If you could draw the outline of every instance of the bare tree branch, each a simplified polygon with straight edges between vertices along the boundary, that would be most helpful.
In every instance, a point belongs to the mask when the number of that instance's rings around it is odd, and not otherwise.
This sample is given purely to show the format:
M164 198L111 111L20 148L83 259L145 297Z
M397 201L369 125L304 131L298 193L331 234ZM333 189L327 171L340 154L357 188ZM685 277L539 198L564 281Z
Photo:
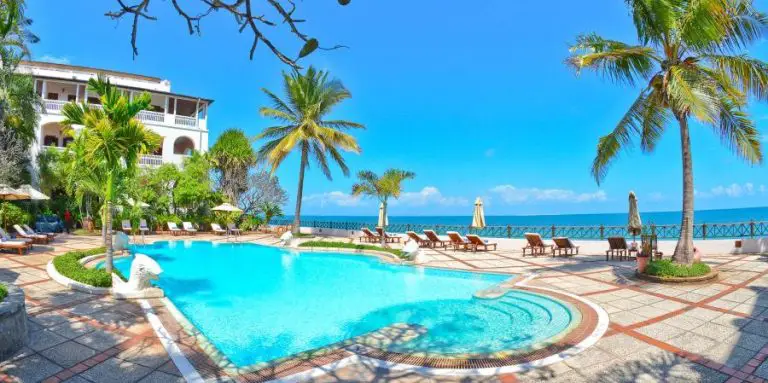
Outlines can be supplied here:
M253 35L253 40L249 53L249 59L253 59L257 47L260 41L279 59L284 63L296 69L301 68L297 61L301 57L294 59L284 53L282 49L276 46L261 28L266 27L277 28L279 25L264 14L256 11L255 7L256 3L260 3L275 13L283 25L287 25L289 31L305 44L314 39L302 31L297 24L304 23L304 19L294 17L297 7L293 0L198 0L206 9L201 13L194 15L180 5L178 0L171 0L172 7L186 23L189 34L201 34L201 20L215 11L225 11L233 16L240 32L249 29ZM153 20L158 20L148 12L149 4L152 0L140 0L136 5L127 5L124 0L116 0L119 9L105 13L106 16L114 20L119 20L125 17L132 17L131 44L134 59L138 54L138 47L137 38L139 19ZM320 46L316 49L327 50L346 48L343 44L328 47ZM338 0L339 4L346 5L349 1ZM317 42L316 40L311 43L315 47ZM285 2L291 6L284 5Z

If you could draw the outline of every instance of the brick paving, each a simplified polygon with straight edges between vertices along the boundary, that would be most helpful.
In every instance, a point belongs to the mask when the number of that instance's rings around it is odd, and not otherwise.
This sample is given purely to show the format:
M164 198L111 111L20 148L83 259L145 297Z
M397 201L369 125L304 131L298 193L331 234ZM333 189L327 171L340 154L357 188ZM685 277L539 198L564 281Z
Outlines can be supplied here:
M421 262L426 266L518 274L534 272L538 275L528 285L558 290L585 297L603 308L610 317L609 331L593 347L565 361L522 373L490 377L447 377L425 376L406 371L389 371L365 362L346 366L314 379L319 382L360 381L449 382L518 382L539 381L562 382L643 382L664 381L717 382L768 382L768 259L758 255L709 254L704 260L720 270L720 278L714 282L692 285L660 285L633 278L634 262L606 261L602 254L580 255L573 258L525 257L516 249L480 253L427 250ZM31 342L10 360L0 363L0 382L147 382L184 381L136 303L68 290L48 278L44 267L51 258L71 250L98 247L99 237L61 236L49 246L38 245L28 256L0 253L0 281L17 284L26 290ZM229 377L203 354L194 338L185 333L172 319L160 301L152 300L151 305L179 346L202 376L209 381L250 381L250 376ZM273 244L277 239L264 234L244 238L255 242ZM199 234L196 239L222 239ZM169 239L163 236L149 236L150 240Z

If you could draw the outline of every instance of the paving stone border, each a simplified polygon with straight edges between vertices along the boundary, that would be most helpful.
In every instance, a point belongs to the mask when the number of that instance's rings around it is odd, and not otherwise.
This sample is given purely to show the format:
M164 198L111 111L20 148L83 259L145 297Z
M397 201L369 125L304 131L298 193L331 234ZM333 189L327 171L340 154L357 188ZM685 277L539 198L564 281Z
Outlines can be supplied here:
M28 340L27 316L24 291L20 288L12 284L4 284L7 288L8 294L0 304L0 362L11 356L24 346Z

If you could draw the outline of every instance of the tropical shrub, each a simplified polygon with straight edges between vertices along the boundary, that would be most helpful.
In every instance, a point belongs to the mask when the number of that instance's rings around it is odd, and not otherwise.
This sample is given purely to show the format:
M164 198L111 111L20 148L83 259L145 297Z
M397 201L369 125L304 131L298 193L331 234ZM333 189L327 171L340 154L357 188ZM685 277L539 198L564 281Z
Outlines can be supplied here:
M178 224L182 222L181 218L173 214L161 214L163 215L158 215L156 218L156 223L160 228L164 230L167 229L167 223L170 222L174 222Z
M650 275L661 277L694 277L708 274L711 270L710 266L702 262L696 262L689 266L687 265L675 263L671 260L667 259L650 261L646 267L644 273Z
M93 249L81 251L71 251L53 259L54 266L59 273L71 279L91 286L108 288L112 286L112 277L103 269L87 268L78 261L88 256L106 253L106 247L101 247ZM125 281L125 278L116 268L113 272Z
M258 230L259 227L264 224L263 218L259 216L245 216L241 222L239 228L244 231L253 231Z
M405 258L405 253L398 249L393 249L385 248L373 245L367 245L341 242L319 241L309 241L299 244L299 247L309 247L332 248L338 248L358 250L362 250L381 251L390 253L400 258Z
M31 223L31 218L30 214L18 206L8 202L3 202L0 206L0 216L2 219L2 227L7 229L8 228L15 224Z

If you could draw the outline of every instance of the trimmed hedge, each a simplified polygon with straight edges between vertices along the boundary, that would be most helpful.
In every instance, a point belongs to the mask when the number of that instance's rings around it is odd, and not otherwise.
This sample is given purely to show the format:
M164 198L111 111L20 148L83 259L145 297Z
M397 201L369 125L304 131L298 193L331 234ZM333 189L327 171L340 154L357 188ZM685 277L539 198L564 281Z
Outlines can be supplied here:
M650 275L661 277L695 277L705 275L711 272L711 268L707 264L700 262L693 263L691 266L674 263L671 260L665 259L666 260L650 261L646 267L644 273Z
M343 242L312 241L308 241L303 243L299 244L299 247L310 247L333 248L340 248L358 250L365 250L380 251L387 252L393 254L399 258L405 258L405 253L398 249L390 249L372 245L366 245Z
M7 296L7 288L1 282L0 284L0 302L2 302Z
M71 251L53 259L54 266L59 273L73 280L95 287L103 287L107 288L112 287L112 278L104 269L87 268L79 262L84 257L106 253L106 251L104 247L81 251ZM124 280L126 279L116 268L112 272Z

